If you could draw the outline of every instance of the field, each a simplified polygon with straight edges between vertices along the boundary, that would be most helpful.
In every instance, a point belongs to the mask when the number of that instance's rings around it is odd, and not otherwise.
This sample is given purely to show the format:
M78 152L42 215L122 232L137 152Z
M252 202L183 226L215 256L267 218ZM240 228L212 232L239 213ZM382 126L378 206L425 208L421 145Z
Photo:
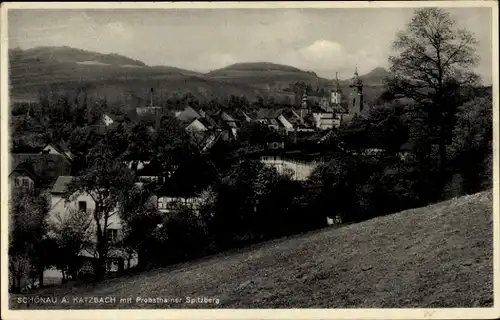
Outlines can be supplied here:
M238 252L226 253L192 262L135 275L107 280L100 283L44 289L31 295L57 297L57 303L22 304L17 302L21 295L11 295L11 308L19 309L96 308L344 308L482 307L491 307L493 303L493 251L492 192L488 191L447 201L426 207L414 209L334 229L327 229L264 243ZM117 298L115 303L89 304L74 302L72 297L99 297L110 296ZM138 302L137 297L173 299L168 304ZM214 298L210 303L186 303L188 297ZM130 302L120 302L120 298L131 298ZM61 303L63 295L68 299L68 303Z

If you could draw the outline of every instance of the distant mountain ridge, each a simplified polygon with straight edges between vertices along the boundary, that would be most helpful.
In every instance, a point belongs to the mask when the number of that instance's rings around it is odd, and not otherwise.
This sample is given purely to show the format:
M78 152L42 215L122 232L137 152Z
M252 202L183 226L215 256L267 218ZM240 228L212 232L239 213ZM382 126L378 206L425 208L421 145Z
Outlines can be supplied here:
M40 47L24 50L18 48L9 50L9 72L12 101L36 99L41 91L59 92L80 90L84 87L92 96L105 97L108 101L126 104L149 99L150 88L155 88L155 94L161 97L191 93L199 99L210 99L216 97L226 97L231 95L244 96L253 101L259 97L273 96L278 99L294 97L290 89L296 82L305 82L315 89L320 88L327 90L333 85L332 80L318 77L316 73L291 66L265 62L238 63L205 73L168 66L149 66L143 62L117 54L105 54L64 46L66 47ZM388 72L382 68L377 68L361 77L367 87L377 87L383 85L383 78ZM340 85L347 90L348 80L343 80Z
M125 56L113 53L107 54L98 53L80 49L65 46L59 47L50 47L47 46L43 47L39 47L23 50L17 48L9 50L9 57L12 59L18 59L22 61L29 61L34 60L38 61L42 60L57 63L84 62L89 62L89 61L101 63L109 65L131 65L144 67L148 66L141 61L132 59Z

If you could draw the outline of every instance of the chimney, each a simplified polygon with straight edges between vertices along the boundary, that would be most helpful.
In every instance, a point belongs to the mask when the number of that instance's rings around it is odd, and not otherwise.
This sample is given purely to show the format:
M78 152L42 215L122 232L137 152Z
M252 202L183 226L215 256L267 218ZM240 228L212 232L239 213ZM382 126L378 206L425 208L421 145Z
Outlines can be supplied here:
M150 106L153 107L153 88L151 88L150 95Z

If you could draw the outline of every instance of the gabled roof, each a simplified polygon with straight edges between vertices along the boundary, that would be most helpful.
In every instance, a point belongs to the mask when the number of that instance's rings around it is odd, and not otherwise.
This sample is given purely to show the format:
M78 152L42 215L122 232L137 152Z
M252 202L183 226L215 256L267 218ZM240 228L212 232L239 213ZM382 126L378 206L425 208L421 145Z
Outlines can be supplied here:
M59 176L69 175L71 171L71 165L64 156L56 154L11 154L11 172L21 164L25 162L31 164L34 174L37 178L42 188L51 188Z
M237 120L234 118L229 114L225 111L224 111L222 112L221 112L220 116L222 120L229 122L234 122Z
M106 115L112 119L113 121L118 122L124 122L126 120L126 116L124 115L118 115L110 113L106 113Z
M262 108L258 110L256 118L259 119L273 119L278 117L283 113L283 109L270 109Z
M188 127L195 122L199 122L200 123L208 130L214 127L206 118L196 118L198 119L193 119L190 123L186 128Z
M32 164L28 162L22 162L13 169L10 174L14 173L15 172L19 173L19 174L28 176L36 183L38 182L38 178L34 172Z
M67 192L67 187L71 182L73 179L73 177L71 176L59 176L55 182L52 188L51 193L54 194L63 194Z
M181 121L190 121L196 118L201 118L202 116L193 108L189 106L188 106L176 117Z
M43 146L42 151L48 146L52 146L57 151L67 159L69 160L67 161L72 161L73 158L70 150L66 143L63 141L61 141L57 143L48 143Z
M235 117L241 121L251 121L252 119L252 117L248 114L242 110L238 110L240 111L235 114Z

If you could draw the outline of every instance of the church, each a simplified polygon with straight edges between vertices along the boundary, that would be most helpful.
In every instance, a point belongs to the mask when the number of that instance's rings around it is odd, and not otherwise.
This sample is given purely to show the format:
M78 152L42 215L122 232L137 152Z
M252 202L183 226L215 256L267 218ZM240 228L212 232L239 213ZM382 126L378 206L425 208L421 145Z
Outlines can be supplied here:
M355 115L360 114L363 110L363 83L360 78L356 67L354 75L349 82L349 92L347 96L344 95L339 82L337 73L334 81L333 79L333 88L331 91L329 96L322 97L319 103L319 108L316 108L312 111L305 93L302 100L301 113L304 114L312 114L316 124L317 128L324 130L330 129L335 127L339 127L342 123L349 122Z

